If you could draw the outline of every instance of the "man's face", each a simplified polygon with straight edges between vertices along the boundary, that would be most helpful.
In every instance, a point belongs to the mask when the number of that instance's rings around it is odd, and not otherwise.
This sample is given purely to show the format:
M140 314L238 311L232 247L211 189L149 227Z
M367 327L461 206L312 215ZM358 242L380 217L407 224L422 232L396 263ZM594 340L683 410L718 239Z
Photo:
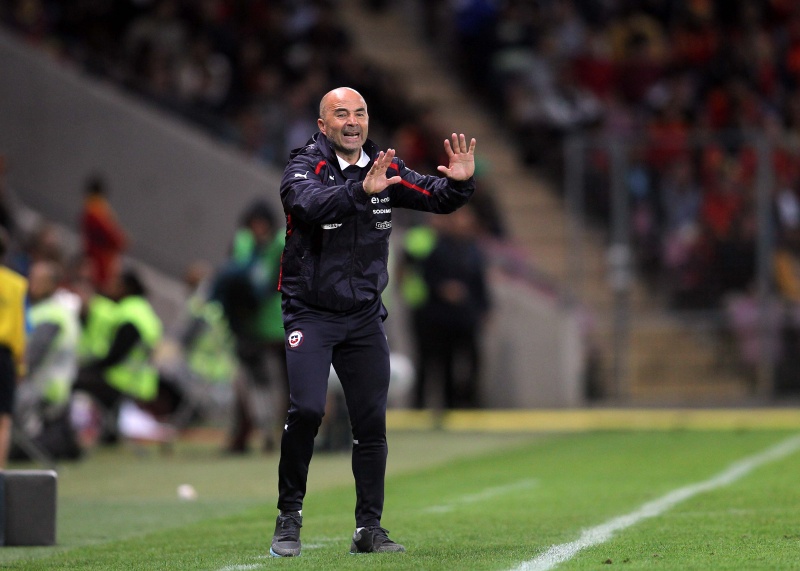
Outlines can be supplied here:
M321 116L318 120L319 130L328 138L337 154L346 160L352 163L356 162L361 153L361 149L367 138L369 121L366 104L362 97L357 93L351 90L337 90L328 94L323 102Z
M57 285L55 280L54 271L51 265L45 262L37 262L32 265L29 274L29 289L28 293L29 297L32 302L37 302L50 296L55 292Z

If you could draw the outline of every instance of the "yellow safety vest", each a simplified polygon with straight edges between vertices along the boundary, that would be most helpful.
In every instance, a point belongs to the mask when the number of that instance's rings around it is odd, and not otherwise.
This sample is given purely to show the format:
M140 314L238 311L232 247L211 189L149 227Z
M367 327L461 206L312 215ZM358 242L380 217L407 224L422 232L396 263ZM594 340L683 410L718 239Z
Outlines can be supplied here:
M128 354L123 361L109 368L106 372L106 379L109 384L124 393L143 401L152 400L157 396L158 386L158 372L152 361L152 352L162 336L162 323L150 304L143 296L129 296L118 302L116 311L117 317L117 328L126 323L131 323L138 330L140 338L137 344Z
M54 404L62 404L68 402L71 386L77 372L77 349L80 329L77 315L52 296L34 304L30 311L30 321L34 330L39 326L50 323L59 326L59 332L49 348L42 364L33 372L29 376L28 381L33 383L40 391L43 398L48 402Z
M199 298L193 298L189 303L189 312L194 317L202 320L206 326L202 333L195 339L186 356L188 366L197 376L206 381L221 384L230 383L234 375L237 363L233 336L225 319L221 305L216 302L209 302Z
M82 329L78 347L79 361L83 364L103 357L108 351L117 324L116 303L103 295L95 295L89 300L86 321Z
M26 330L25 300L27 289L27 280L16 272L4 267L0 267L0 346L8 347L17 366L17 373L21 376L25 374L24 356L25 352Z

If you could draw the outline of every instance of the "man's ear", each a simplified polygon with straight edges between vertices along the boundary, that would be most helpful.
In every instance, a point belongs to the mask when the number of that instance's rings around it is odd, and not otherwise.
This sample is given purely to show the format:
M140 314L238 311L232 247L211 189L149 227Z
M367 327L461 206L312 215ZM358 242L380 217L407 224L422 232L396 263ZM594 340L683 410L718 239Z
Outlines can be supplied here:
M324 122L323 121L321 118L318 118L317 122L319 131L324 135L326 135Z

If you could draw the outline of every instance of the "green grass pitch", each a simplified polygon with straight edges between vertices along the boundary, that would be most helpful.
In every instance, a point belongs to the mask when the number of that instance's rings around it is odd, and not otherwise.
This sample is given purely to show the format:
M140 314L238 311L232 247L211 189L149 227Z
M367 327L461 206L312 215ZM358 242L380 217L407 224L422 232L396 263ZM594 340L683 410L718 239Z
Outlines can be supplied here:
M512 414L448 416L437 429L422 416L390 417L390 450L384 525L408 553L349 556L349 538L353 530L354 494L348 454L318 454L313 458L302 533L303 555L295 559L276 559L266 556L275 518L277 455L219 456L217 444L181 440L170 455L154 447L134 448L128 445L99 450L83 461L59 466L57 545L53 547L5 547L0 550L0 569L77 570L88 569L245 571L267 569L320 570L359 569L402 570L449 570L620 569L696 570L709 569L800 569L800 445L771 456L764 454L800 434L800 411L742 411L725 416L716 411L676 412L666 420L660 412L643 413L605 411L591 416L546 412L524 420ZM559 561L548 555L554 547L567 548L583 537L594 538ZM177 487L189 483L198 491L195 501L180 500ZM11 464L10 469L33 467L29 464ZM600 537L620 520L625 524Z

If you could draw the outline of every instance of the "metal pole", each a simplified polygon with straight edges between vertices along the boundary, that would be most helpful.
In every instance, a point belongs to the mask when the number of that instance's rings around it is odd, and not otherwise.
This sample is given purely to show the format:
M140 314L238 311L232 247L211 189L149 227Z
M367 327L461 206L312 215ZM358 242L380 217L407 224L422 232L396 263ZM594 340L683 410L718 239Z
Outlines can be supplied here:
M759 357L756 385L756 392L759 396L768 397L774 394L775 348L778 341L776 327L770 306L772 297L771 285L772 281L773 231L772 208L772 199L774 180L772 162L772 144L764 137L757 134L756 141L758 164L756 186L756 203L758 227L757 237L756 280L759 311L759 342L761 349Z
M584 151L586 147L585 137L581 135L572 135L564 142L565 174L565 196L567 208L566 227L569 244L568 257L568 288L572 301L582 302L585 284L582 247L584 218L583 206L584 196L584 179L585 157Z
M613 365L614 387L618 398L626 399L630 397L630 385L628 361L630 356L630 308L631 262L629 201L626 182L627 164L626 147L619 139L610 141L611 161L611 243L608 250L609 278L613 296L612 310L613 314Z

